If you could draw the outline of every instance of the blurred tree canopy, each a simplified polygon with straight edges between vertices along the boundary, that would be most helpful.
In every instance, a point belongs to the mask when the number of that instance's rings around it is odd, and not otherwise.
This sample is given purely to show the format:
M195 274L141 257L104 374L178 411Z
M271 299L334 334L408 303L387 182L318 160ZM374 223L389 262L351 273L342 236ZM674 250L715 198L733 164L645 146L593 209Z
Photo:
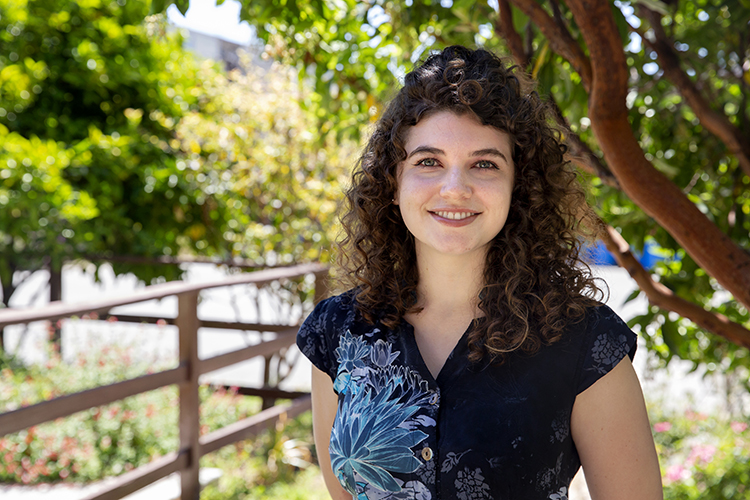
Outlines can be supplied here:
M620 263L629 270L653 306L632 323L643 331L650 348L666 361L675 355L720 371L749 366L750 283L750 133L748 129L750 75L750 3L746 0L715 1L655 0L616 1L600 0L491 0L485 1L453 0L358 1L242 0L241 17L254 25L266 45L266 53L299 69L301 75L315 76L316 101L322 133L335 132L338 137L359 137L412 65L430 51L454 44L486 47L507 55L539 80L539 92L547 96L571 132L566 137L572 161L581 168L591 196L590 201L606 224L602 239ZM640 265L629 249L641 251L648 242L657 244L668 259L649 272ZM184 13L190 0L164 1L156 8L174 3Z
M153 15L149 0L0 0L0 278L5 306L18 285L18 272L50 267L59 270L63 260L119 256L151 258L199 254L225 260L238 258L264 265L328 259L338 187L354 146L320 143L315 121L308 111L312 90L290 69L274 67L267 71L248 66L248 73L224 74L210 62L200 63L183 46L179 33L169 31L163 15ZM178 267L114 261L115 273L132 272L147 283L157 278L175 279L182 272Z

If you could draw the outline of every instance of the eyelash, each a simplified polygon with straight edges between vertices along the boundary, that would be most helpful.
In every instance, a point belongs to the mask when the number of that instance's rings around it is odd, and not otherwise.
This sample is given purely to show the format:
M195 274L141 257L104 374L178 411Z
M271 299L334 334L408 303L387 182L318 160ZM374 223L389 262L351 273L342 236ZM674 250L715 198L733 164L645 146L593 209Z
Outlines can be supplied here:
M494 169L496 170L500 168L494 163L488 160L480 160L474 165L483 170L488 169ZM415 166L422 166L430 168L431 167L437 166L439 162L433 158L425 158L415 163ZM435 163L432 165L425 165L424 161L429 161ZM479 167L479 164L483 164L481 163L485 163L489 166L483 167Z

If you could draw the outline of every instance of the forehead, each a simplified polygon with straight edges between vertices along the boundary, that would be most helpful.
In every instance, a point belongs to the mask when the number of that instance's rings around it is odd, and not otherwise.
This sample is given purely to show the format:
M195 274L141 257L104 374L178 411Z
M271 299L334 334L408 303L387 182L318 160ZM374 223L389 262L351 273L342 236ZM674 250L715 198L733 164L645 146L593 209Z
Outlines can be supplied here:
M512 139L509 134L489 125L484 125L477 116L470 112L459 113L448 110L433 112L420 119L418 123L407 130L404 139L404 145L407 155L415 148L423 146L437 147L441 149L462 150L479 150L491 147L499 148L510 153L512 146Z

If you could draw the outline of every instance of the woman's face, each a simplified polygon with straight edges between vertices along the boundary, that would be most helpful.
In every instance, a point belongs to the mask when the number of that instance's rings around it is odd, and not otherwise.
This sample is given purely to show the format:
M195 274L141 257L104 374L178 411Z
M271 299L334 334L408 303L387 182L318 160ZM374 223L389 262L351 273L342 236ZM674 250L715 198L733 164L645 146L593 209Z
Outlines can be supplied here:
M514 165L511 155L512 149L511 136L492 127L483 125L474 115L441 111L425 118L407 132L405 147L407 157L399 166L399 184L395 199L405 224L414 237L418 257L427 253L459 255L484 259L489 243L504 226L509 210L514 179Z

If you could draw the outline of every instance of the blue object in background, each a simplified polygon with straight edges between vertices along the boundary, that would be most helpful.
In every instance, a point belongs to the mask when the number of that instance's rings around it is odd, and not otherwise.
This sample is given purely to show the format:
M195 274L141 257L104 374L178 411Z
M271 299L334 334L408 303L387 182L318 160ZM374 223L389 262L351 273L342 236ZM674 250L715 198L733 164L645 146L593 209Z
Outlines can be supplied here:
M648 270L653 270L657 263L671 259L666 252L652 240L646 240L643 253L633 252L638 261ZM584 249L583 254L583 259L591 265L618 265L614 257L611 253L601 241L597 241L595 245Z
M602 241L598 240L594 246L586 247L583 251L583 260L592 265L618 265L613 255L608 250Z
M658 262L673 260L668 254L667 252L660 247L652 240L646 240L644 247L643 255L636 255L636 256L644 267L648 270L650 270L654 268Z

